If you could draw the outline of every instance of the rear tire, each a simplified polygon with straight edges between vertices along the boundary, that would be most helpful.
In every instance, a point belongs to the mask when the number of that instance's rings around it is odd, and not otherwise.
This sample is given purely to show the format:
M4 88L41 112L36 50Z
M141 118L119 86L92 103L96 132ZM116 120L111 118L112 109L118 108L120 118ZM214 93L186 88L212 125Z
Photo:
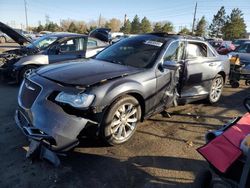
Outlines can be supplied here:
M139 120L140 122L141 116L141 108L139 103L134 97L127 95L124 96L116 100L109 108L106 113L103 121L101 125L101 135L100 135L105 141L111 145L115 145L122 144L126 142L132 137L136 130Z
M208 100L210 104L213 104L218 102L221 96L224 84L224 80L222 76L218 74L213 80L211 85L209 94L208 96Z
M250 80L246 80L245 83L246 86L249 86L250 84Z
M231 83L231 87L234 88L239 88L240 85L238 81L234 81Z

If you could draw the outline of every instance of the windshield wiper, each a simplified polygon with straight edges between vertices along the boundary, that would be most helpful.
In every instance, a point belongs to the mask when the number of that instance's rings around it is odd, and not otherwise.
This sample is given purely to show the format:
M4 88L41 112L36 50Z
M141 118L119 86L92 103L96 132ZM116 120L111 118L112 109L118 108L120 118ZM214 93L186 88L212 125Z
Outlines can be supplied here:
M125 64L120 61L119 61L112 59L111 60L109 59L96 58L92 58L95 59L108 62L116 64L125 65Z
M115 64L125 65L123 62L115 60L109 60L107 61Z

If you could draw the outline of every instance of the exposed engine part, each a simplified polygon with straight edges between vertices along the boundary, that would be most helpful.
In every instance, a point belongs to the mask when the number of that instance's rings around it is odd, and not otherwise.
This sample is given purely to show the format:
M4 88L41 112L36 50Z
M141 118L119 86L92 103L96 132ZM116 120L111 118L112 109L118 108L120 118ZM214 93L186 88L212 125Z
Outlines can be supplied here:
M27 47L22 47L19 49L17 49L5 51L1 54L0 55L0 67L4 67L7 66L12 65L18 61L20 59L25 56L30 55L37 53L35 50L31 50L26 48Z

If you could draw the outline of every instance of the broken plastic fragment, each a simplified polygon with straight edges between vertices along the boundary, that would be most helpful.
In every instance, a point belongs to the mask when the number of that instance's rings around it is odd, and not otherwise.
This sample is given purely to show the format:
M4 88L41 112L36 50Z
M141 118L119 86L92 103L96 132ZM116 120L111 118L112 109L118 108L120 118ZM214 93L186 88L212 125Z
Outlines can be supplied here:
M40 142L32 139L30 143L29 148L26 154L26 158L30 158L32 160L37 159L41 159L41 160L45 159L51 163L56 167L58 167L60 164L60 160L57 155L57 154L52 151L48 149Z

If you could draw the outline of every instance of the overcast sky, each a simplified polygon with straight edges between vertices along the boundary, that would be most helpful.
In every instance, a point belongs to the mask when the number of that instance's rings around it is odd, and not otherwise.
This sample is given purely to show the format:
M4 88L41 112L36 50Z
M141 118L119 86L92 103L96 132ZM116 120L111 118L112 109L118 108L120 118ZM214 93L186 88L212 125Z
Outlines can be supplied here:
M168 20L173 23L176 31L185 26L190 28L192 23L194 8L196 0L105 0L38 0L27 0L28 20L29 26L37 26L39 21L45 24L45 15L49 16L51 21L59 23L61 19L68 19L83 20L87 22L93 20L97 20L100 14L105 18L109 19L114 17L123 20L125 13L131 21L136 13L141 19L145 16L152 22ZM243 11L246 24L247 24L247 30L250 31L250 0L197 0L198 4L197 14L197 18L200 18L204 14L208 22L211 22L214 14L218 11L221 6L225 6L227 14L229 14L233 8L239 8ZM21 24L25 26L25 21L24 0L0 0L0 21L7 23L13 27L20 28Z

